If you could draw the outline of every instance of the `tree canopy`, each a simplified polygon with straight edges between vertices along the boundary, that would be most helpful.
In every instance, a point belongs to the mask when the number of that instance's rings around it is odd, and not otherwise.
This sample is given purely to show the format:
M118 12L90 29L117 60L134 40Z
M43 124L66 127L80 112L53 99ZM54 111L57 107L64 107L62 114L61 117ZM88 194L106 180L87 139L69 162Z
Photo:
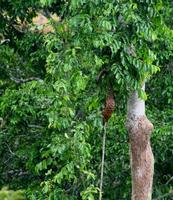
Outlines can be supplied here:
M172 10L173 6L171 1L153 0L86 0L57 1L53 0L30 1L17 0L13 1L1 1L0 36L1 40L0 49L0 151L1 158L0 169L0 187L6 186L14 190L25 190L26 198L33 200L54 199L73 200L77 199L90 200L98 199L98 188L100 171L102 134L102 120L101 113L106 95L111 84L115 94L115 112L109 122L107 129L107 135L104 186L104 198L125 200L130 198L131 185L128 146L128 136L125 129L126 107L127 97L131 91L137 90L141 98L147 100L147 108L149 117L156 127L152 138L155 157L154 198L171 192L173 162L172 158L173 98L173 66L172 62L173 52L173 37ZM46 33L39 30L43 27L35 27L32 20L40 12L45 14L54 31ZM97 77L103 69L107 72L98 82ZM144 80L147 80L145 93L141 88ZM57 14L59 21L53 19L50 14Z

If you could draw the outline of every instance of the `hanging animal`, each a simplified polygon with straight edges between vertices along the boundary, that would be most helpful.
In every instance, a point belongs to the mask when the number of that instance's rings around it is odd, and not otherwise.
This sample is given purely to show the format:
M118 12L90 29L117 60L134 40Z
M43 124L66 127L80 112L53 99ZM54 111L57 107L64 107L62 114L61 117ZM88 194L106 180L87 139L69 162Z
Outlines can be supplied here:
M102 113L103 117L103 126L107 121L108 123L109 118L111 117L115 107L115 104L114 97L112 89L109 89L108 94L106 100L104 109Z

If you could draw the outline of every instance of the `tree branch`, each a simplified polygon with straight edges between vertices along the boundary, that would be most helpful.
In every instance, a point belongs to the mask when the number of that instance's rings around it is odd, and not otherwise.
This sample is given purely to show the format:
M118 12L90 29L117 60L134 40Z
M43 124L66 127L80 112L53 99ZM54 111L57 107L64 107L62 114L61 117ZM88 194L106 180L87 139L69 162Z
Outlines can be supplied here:
M26 83L31 81L35 81L33 80L38 81L43 81L43 80L37 77L32 77L25 79L20 79L12 77L10 79L15 82L19 84Z
M165 185L168 185L173 179L173 175L166 183Z
M170 191L170 192L158 197L152 200L160 200L171 195L172 196L173 195L173 191Z
M45 127L42 126L33 124L29 124L28 127L30 128L34 128L41 129Z
M4 39L0 41L0 45L6 44L10 42L10 39Z
M108 72L109 71L105 68L103 68L100 72L96 78L96 81L99 82L103 75L107 74Z
M15 154L11 149L7 142L5 142L6 146L7 146L9 151L11 154L11 155L16 156L18 157L19 156Z

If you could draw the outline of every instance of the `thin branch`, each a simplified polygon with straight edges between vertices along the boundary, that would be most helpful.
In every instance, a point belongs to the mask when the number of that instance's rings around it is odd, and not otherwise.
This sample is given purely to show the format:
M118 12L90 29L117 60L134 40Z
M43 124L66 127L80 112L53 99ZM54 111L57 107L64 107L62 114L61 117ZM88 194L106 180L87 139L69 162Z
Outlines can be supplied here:
M173 179L173 175L166 183L165 185L168 185Z
M170 192L165 194L154 199L152 200L160 200L171 195L172 196L173 195L173 191Z
M20 79L12 77L10 79L15 82L19 84L26 83L32 81L43 81L43 80L37 77L32 77L25 79Z
M6 44L10 42L10 39L4 39L0 41L0 45Z
M7 172L3 172L2 174L3 176L8 175L8 176L11 175L16 175L20 176L29 175L29 172L27 171L22 171L22 169L19 169L15 170L10 170Z
M107 74L108 72L109 71L105 68L103 68L100 72L96 78L96 81L99 82L103 75Z
M9 151L13 156L17 156L18 158L18 155L17 155L12 151L7 142L5 142L6 146L7 146Z
M103 138L102 149L102 153L101 168L101 172L100 181L99 196L99 200L102 200L102 195L103 181L104 166L105 154L105 148L106 134L106 124L105 122L103 129Z
M45 127L42 126L33 124L29 124L28 127L30 128L34 128L41 129Z

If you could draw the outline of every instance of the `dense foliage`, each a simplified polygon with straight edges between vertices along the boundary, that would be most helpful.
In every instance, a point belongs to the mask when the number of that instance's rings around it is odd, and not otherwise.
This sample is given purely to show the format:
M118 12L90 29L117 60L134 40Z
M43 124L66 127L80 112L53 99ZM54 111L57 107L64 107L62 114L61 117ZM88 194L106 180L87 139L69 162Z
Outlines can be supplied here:
M17 191L8 190L7 188L2 188L0 191L0 199L3 200L24 200L25 199L24 196L24 191L19 190Z
M6 186L14 190L22 189L26 191L26 199L37 200L51 199L68 200L82 199L87 200L98 199L98 188L100 172L102 136L103 130L101 112L108 88L112 84L115 94L116 108L114 114L110 120L107 129L106 158L104 176L104 199L116 199L125 200L130 199L131 184L127 133L124 126L126 118L126 98L131 90L137 89L141 97L147 100L147 113L155 127L152 140L155 157L154 198L172 191L172 185L173 153L172 149L173 115L173 69L172 65L173 47L173 33L171 19L171 2L158 0L153 1L89 0L54 1L50 0L34 1L15 0L15 1L2 1L0 28L1 39L0 52L0 153L1 158L0 169L0 187ZM33 28L32 19L37 13L44 10L45 13L56 12L60 18L59 22L49 19L54 31L46 34ZM98 83L95 79L104 67L107 71L107 75ZM144 79L147 79L146 93L141 90L141 85ZM164 199L170 199L170 195Z

